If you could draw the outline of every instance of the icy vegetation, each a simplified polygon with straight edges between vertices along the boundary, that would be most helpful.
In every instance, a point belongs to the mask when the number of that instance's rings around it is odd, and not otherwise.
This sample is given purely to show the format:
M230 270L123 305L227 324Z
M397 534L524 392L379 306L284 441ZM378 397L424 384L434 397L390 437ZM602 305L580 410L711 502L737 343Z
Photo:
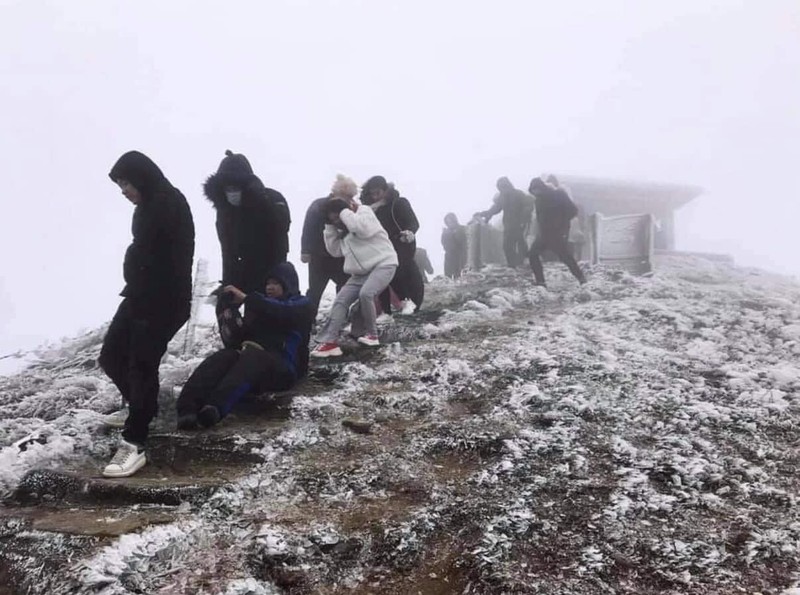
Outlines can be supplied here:
M162 453L180 443L183 455L149 465L147 490L129 480L99 480L99 470L111 453L117 436L101 429L100 416L118 406L117 392L95 366L102 328L49 353L22 373L0 379L0 490L0 572L14 593L215 593L237 595L380 593L699 594L800 592L800 515L797 504L800 445L800 287L788 279L696 258L672 256L658 262L655 275L637 278L608 268L591 270L589 284L581 289L559 264L547 269L550 290L534 287L527 272L492 267L454 283L437 277L429 286L425 311L385 327L386 346L347 354L344 363L316 363L308 382L268 414L238 413L213 432L193 435L173 431L169 400L200 359L217 347L214 328L201 326L193 351L184 354L179 334L162 366L162 412L155 438ZM220 467L236 470L193 492L207 473L189 446L230 457ZM67 468L81 489L44 481ZM90 531L99 522L128 529ZM180 479L181 491L168 491Z

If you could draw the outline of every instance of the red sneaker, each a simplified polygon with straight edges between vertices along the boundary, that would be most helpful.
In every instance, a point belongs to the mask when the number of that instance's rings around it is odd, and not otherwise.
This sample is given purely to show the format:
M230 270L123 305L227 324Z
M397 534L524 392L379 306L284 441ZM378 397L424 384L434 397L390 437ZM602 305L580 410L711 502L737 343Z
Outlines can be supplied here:
M321 358L332 357L337 356L341 356L343 353L337 343L330 342L318 345L315 349L310 352L310 357Z
M357 339L358 343L368 346L374 347L375 346L379 346L380 342L378 336L369 334L361 336Z

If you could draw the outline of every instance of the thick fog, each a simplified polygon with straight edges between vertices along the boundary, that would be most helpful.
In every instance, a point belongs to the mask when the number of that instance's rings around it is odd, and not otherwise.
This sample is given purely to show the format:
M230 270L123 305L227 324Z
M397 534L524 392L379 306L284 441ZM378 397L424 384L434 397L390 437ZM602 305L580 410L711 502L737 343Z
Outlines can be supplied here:
M122 286L122 258L130 237L132 207L106 175L121 153L134 148L148 154L190 201L197 230L197 256L209 258L213 275L220 270L213 209L201 194L201 183L216 169L227 148L246 155L265 184L285 194L293 215L290 256L305 282L306 267L299 262L299 235L308 202L325 194L339 171L361 182L373 174L386 175L411 202L422 222L417 244L428 249L439 274L442 260L439 241L444 213L454 210L463 221L491 204L496 178L505 174L522 189L541 171L700 185L707 192L681 210L677 220L678 248L729 253L741 264L800 274L798 220L800 216L800 4L795 0L757 2L723 0L623 1L464 1L291 0L211 2L182 0L136 2L7 0L0 4L0 164L5 178L0 223L0 355L102 324L114 313Z

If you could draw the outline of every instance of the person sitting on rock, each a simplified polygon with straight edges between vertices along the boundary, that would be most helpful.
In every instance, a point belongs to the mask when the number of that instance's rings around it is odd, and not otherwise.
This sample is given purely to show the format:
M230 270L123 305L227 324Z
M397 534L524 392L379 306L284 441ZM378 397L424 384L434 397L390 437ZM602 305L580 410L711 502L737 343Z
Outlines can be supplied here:
M353 314L351 334L357 337L359 343L369 346L379 346L376 318L375 297L387 288L394 277L398 264L398 257L386 231L371 208L353 201L335 198L324 204L327 222L324 233L325 246L333 257L344 257L344 271L351 275L334 300L327 323L317 339L320 344L311 352L311 357L322 358L343 355L338 343L339 334L346 324L351 305L358 302Z
M232 285L225 286L223 290L237 306L245 304L244 320L238 348L226 348L216 352L203 361L192 374L183 388L177 402L178 428L186 430L213 426L228 414L240 399L248 394L287 390L308 372L308 348L313 310L310 300L300 294L297 272L290 262L282 262L268 272L265 291L246 293Z

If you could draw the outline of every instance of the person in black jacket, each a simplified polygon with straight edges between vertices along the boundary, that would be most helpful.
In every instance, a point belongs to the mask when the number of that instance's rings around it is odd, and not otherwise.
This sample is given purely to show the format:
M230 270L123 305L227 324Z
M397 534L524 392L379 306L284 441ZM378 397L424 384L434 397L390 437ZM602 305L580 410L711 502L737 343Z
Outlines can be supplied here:
M315 319L321 297L329 281L334 281L337 294L349 277L343 270L344 258L338 258L331 256L325 248L324 237L324 229L326 222L324 206L331 198L340 198L350 202L358 192L357 184L351 179L339 173L328 196L314 200L309 207L306 214L301 239L301 261L308 264L308 289L306 294L312 304Z
M425 249L417 246L414 258L418 269L422 277L423 283L426 284L429 282L427 275L429 274L433 275L434 271L433 266Z
M421 274L414 260L416 245L415 235L419 228L419 223L410 202L399 194L392 184L388 184L384 176L373 176L362 187L361 202L371 207L384 228L387 232L397 254L399 263L394 278L390 284L391 288L404 303L402 313L410 314L418 310L424 300L424 285ZM383 313L391 314L390 294L388 288L379 297Z
M212 426L225 417L242 397L250 393L286 390L307 374L309 340L312 321L312 307L308 298L299 293L297 272L290 262L282 262L268 273L264 291L245 292L229 284L223 291L230 295L235 305L245 304L244 324L238 348L226 348L216 352L203 361L192 374L183 388L177 402L178 428L185 430Z
M585 277L571 252L568 241L568 237L571 220L578 214L578 209L567 193L562 188L555 188L537 177L532 180L529 187L529 192L536 197L535 207L538 230L537 236L530 248L529 257L530 264L537 285L545 286L544 272L540 256L545 250L549 250L556 254L581 284L587 283Z
M189 317L192 287L191 273L195 239L193 219L188 203L179 190L172 186L155 163L142 153L131 151L121 156L108 175L121 188L123 195L135 205L132 224L132 241L125 255L123 269L126 284L121 294L124 298L117 311L105 336L99 359L100 366L116 385L129 409L127 416L110 416L124 425L121 442L116 454L103 473L106 477L125 477L133 474L147 462L144 449L150 423L157 413L157 403L159 388L158 367L169 341Z
M515 188L507 177L500 177L496 184L498 192L490 209L476 214L476 216L488 221L495 215L503 211L503 248L508 267L516 267L522 265L528 249L525 237L533 213L534 201L528 194Z
M459 224L457 217L454 213L448 213L444 219L445 227L442 233L441 242L445 252L444 267L444 271L446 276L453 279L459 278L467 262L467 238L465 226Z
M256 175L246 157L227 150L216 173L210 176L204 184L204 194L216 209L216 227L222 254L222 274L221 287L231 284L246 292L263 290L268 272L277 264L286 260L289 246L288 233L291 221L289 208L285 199L278 191L266 187ZM224 319L231 319L231 306L225 294L220 293L217 305L217 314L220 319L220 329L225 326ZM223 332L223 343L228 342Z

